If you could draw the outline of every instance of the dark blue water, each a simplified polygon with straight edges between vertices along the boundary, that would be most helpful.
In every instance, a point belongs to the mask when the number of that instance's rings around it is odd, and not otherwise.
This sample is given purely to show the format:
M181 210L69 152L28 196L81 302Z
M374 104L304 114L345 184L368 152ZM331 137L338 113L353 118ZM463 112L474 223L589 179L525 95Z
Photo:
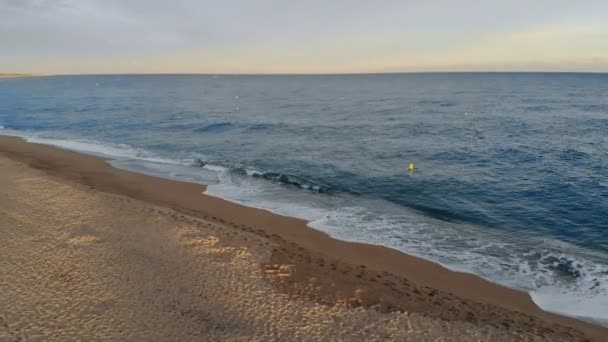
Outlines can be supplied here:
M387 245L443 263L449 267L476 273L502 284L530 291L536 302L547 309L583 317L608 321L608 74L476 74L460 73L320 76L69 76L0 80L0 123L5 132L68 148L114 157L114 165L152 174L210 184L209 194L311 220L311 225L340 238ZM415 163L415 172L408 173L408 163Z

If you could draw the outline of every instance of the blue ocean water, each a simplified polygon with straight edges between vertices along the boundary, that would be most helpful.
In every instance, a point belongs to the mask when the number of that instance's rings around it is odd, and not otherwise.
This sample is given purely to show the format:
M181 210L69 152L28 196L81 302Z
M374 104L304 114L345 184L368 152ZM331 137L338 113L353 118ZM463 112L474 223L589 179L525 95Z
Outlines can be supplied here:
M308 220L311 226L342 239L386 245L438 262L450 268L475 273L495 282L530 292L536 303L548 310L608 323L608 74L514 73L435 73L425 74L278 76L175 75L61 76L0 80L0 132L67 148L110 157L113 165L155 175L209 184L208 194ZM414 173L407 172L409 162L416 164Z

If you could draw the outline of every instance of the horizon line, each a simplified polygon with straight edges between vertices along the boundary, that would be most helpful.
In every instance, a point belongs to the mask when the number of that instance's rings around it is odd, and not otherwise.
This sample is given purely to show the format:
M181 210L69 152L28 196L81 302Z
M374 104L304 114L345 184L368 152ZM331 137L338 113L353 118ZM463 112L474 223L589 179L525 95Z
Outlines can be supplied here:
M223 72L219 73L199 72L122 72L96 73L54 73L50 74L40 73L4 73L0 72L0 75L30 76L39 77L62 76L337 76L394 75L417 74L590 74L603 75L608 74L608 71L512 71L493 71L478 70L474 71L398 71L376 72L351 72L317 73L267 73L263 72L257 73L239 73Z

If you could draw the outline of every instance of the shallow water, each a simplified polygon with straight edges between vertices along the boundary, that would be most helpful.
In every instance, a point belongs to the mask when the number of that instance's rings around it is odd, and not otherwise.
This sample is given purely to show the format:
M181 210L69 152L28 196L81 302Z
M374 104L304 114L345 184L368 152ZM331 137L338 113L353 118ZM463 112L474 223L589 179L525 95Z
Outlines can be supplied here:
M151 174L209 184L208 194L310 220L310 225L342 239L382 244L439 262L451 268L475 273L493 281L531 292L534 300L545 309L608 323L608 75L590 74L424 74L305 76L70 76L0 80L0 125L2 132L81 151L112 157L115 165ZM407 172L409 162L416 164L414 173Z

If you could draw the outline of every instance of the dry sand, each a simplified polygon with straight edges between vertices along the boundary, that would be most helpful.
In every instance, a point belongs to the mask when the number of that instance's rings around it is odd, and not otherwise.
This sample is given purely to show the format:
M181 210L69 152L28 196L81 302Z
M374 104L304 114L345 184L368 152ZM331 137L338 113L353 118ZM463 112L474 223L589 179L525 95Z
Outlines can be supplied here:
M383 247L339 241L305 226L305 222L238 205L201 194L203 186L156 178L111 168L103 159L24 142L18 138L0 137L0 340L267 340L404 340L487 341L540 340L557 341L601 340L608 335L606 329L573 319L543 312L523 293L492 284L474 276L450 271L438 265Z

